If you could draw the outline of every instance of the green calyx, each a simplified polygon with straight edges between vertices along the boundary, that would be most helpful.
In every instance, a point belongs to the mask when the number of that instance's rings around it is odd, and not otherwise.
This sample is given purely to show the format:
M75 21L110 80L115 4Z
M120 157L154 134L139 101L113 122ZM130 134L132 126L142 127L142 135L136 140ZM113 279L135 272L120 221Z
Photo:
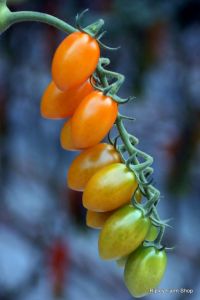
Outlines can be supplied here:
M81 25L84 16L89 10L90 9L86 9L79 14L77 14L76 19L76 26L79 31L84 32L88 34L92 37L98 39L99 37L97 36L102 36L103 34L104 33L100 33L102 28L104 24L104 20L102 19L100 19L91 24L84 28L82 27L82 23Z
M97 37L102 28L104 24L104 20L103 19L99 19L99 20L91 24L83 29L83 31L87 33L94 38L98 38Z
M114 50L118 50L120 47L113 48L108 46L103 43L102 44L101 38L105 35L106 31L102 31L102 27L104 26L104 20L102 19L100 19L84 28L83 29L82 24L81 25L84 16L89 10L90 9L85 9L81 14L77 14L76 19L76 26L79 31L84 32L88 34L92 37L96 39L100 46L104 49L113 51Z

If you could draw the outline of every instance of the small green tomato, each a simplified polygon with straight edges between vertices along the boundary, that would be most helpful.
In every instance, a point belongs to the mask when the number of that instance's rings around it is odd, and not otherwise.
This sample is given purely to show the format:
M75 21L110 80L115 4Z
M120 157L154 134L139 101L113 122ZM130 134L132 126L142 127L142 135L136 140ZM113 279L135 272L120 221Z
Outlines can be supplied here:
M145 217L143 213L140 209L136 208L131 205L127 205L114 212L108 219L105 223L101 231L99 238L99 254L102 259L117 259L121 257L129 254L137 248L144 240L146 236L150 226L151 222L149 217Z
M161 250L157 249L153 246L145 247L141 245L138 249L129 256L125 266L124 275L125 284L132 295L137 298L142 297L150 293L150 290L155 288L159 285L166 270L167 258L165 250Z

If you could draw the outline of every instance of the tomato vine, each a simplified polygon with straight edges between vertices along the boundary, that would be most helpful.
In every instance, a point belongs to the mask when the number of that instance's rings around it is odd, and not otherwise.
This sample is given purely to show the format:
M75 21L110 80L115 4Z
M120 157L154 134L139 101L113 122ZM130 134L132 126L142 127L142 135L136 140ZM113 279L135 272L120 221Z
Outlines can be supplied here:
M119 114L115 122L119 135L117 139L120 137L123 144L118 144L117 140L113 141L110 139L120 153L128 168L134 172L137 178L139 185L139 187L144 196L150 201L150 204L143 205L136 202L133 196L132 203L140 209L151 209L151 218L155 225L159 227L163 234L165 226L169 226L166 221L161 221L157 211L156 206L159 201L160 193L148 180L149 175L153 173L151 166L153 162L153 158L149 155L136 148L136 146L139 142L137 138L127 132L123 120L126 119L133 119ZM76 17L76 23L78 28L73 27L64 21L58 18L48 14L31 11L24 11L14 12L10 11L6 4L7 0L0 0L0 31L1 33L5 31L11 26L17 23L28 21L33 21L45 23L54 27L66 33L72 33L80 30L89 34L94 37L97 37L98 42L105 32L98 34L105 22L101 19L90 25L84 28L81 27L80 22L83 16L86 11ZM93 75L95 84L92 81L92 85L98 90L109 96L119 104L123 104L135 98L133 97L129 97L125 99L120 98L117 93L125 79L124 75L106 69L104 68L110 64L109 58L100 58L96 71ZM129 156L127 160L124 159L124 152L128 152ZM157 243L161 243L162 234L157 242ZM109 85L109 80L113 81L113 79L116 80ZM105 46L107 49L113 49L109 47ZM140 163L140 159L145 160Z
M144 247L153 247L159 250L168 249L162 246L162 240L166 226L168 226L168 220L161 220L157 211L157 205L160 199L160 191L153 185L151 176L153 172L152 164L154 159L148 154L140 150L137 146L139 142L138 138L128 132L123 121L134 119L127 116L124 116L117 112L116 103L119 105L132 101L135 97L130 97L123 99L117 94L125 79L125 76L119 73L108 70L107 68L111 61L107 58L100 57L96 69L90 79L90 83L96 91L91 94L91 96L98 94L99 100L100 101L108 96L107 100L116 102L113 107L113 118L117 116L115 123L118 132L117 136L113 137L111 132L109 133L108 138L112 146L119 152L122 161L128 169L129 171L133 172L138 184L138 187L132 197L131 202L134 208L138 210L133 212L136 216L139 210L142 215L140 217L143 221L146 227L145 231L143 233L145 237L149 227L149 218L152 224L159 228L158 235L154 241L145 241L143 244ZM105 22L101 19L84 28L80 25L84 12L76 17L76 28L61 20L51 15L43 13L27 11L14 12L10 11L6 4L6 0L0 0L0 33L2 33L14 24L26 21L33 21L46 23L66 33L74 33L78 36L81 32L86 34L95 39L101 47L112 50L114 49L103 44L101 41L103 35L102 28ZM139 191L145 196L146 201L143 203L138 202L136 193ZM132 207L121 209L129 212L132 214ZM51 90L55 90L55 86L51 86ZM83 144L83 149L88 145ZM118 215L123 214L119 210ZM138 245L142 242L138 239ZM88 99L88 101L92 101L94 99ZM68 124L67 131L69 128L69 122ZM121 165L117 166L121 169ZM110 122L108 125L110 129ZM88 146L94 146L92 144Z

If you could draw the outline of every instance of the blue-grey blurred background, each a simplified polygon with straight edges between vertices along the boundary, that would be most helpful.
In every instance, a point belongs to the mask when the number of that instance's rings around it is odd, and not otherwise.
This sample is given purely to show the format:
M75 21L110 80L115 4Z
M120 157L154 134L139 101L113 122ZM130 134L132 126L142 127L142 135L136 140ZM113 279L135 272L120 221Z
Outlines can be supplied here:
M123 271L113 262L104 262L99 259L97 249L98 231L87 229L85 225L85 212L81 205L81 194L69 191L66 185L66 171L75 154L62 150L59 141L59 135L63 122L42 119L39 110L41 95L51 79L50 69L52 56L58 44L64 38L64 34L44 24L24 23L12 27L0 37L0 300L48 300L55 299L78 300L131 300L123 282ZM154 156L154 182L161 191L162 197L159 206L159 212L163 218L173 217L172 223L174 229L168 229L165 236L165 245L176 246L175 250L168 254L169 260L166 274L160 287L177 289L182 288L194 290L192 294L174 292L149 296L144 299L183 299L200 300L200 241L199 237L200 215L200 72L200 2L193 0L67 0L50 1L46 0L12 0L9 7L14 10L32 10L43 11L57 16L73 24L76 13L90 7L90 11L85 17L85 24L89 24L99 18L105 18L107 33L104 42L111 46L122 46L117 52L102 52L112 59L112 68L126 75L126 81L121 91L122 96L135 95L137 100L121 108L121 112L137 117L133 124L128 123L129 130L140 139L140 148Z

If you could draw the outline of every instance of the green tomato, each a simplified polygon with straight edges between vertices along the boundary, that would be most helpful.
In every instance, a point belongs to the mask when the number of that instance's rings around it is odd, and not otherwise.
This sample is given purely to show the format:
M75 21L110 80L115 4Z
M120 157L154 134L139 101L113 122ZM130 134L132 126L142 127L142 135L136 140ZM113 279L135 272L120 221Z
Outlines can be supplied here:
M146 237L145 236L145 240L149 241L153 241L157 238L158 234L158 228L152 224L150 227Z
M150 290L156 288L160 283L164 274L165 270L166 270L167 258L165 250L159 250L152 246L148 247L140 246L137 250L130 255L126 263L124 273L124 277L125 283L128 289L133 296L137 298L142 297L150 293Z
M127 205L114 212L108 219L105 223L100 233L99 240L99 254L102 259L116 259L129 254L137 248L142 242L145 238L149 229L151 222L149 218L144 216L141 210L136 208L131 205Z

